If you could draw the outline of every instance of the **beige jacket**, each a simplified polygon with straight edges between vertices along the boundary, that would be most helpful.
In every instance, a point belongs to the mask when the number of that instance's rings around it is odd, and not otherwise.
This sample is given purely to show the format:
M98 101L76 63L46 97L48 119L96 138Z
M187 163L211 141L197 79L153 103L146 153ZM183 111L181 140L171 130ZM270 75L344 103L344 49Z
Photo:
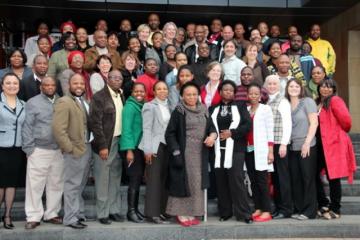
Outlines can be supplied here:
M65 96L58 99L55 104L54 108L54 112L52 126L53 134L57 143L62 151L66 153L74 155L77 158L84 154L86 150L85 139L85 134L87 126L87 117L81 106L73 96Z

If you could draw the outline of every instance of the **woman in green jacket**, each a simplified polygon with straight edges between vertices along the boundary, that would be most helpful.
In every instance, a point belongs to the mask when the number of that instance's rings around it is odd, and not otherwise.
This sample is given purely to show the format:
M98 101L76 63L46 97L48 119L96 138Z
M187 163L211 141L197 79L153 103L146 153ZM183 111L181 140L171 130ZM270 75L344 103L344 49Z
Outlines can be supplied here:
M321 66L315 66L312 70L312 76L307 87L308 88L308 92L312 95L309 96L314 99L312 100L316 100L318 97L318 87L319 83L323 81L326 77L327 79L325 67Z
M132 222L139 223L144 221L144 215L138 211L139 190L144 170L144 156L142 151L138 147L139 144L142 137L142 116L141 114L145 96L145 86L141 83L134 83L131 96L127 100L123 109L122 116L122 132L119 144L120 144L120 150L124 152L123 156L126 158L127 164L127 174L129 178L128 195L128 206L127 219Z

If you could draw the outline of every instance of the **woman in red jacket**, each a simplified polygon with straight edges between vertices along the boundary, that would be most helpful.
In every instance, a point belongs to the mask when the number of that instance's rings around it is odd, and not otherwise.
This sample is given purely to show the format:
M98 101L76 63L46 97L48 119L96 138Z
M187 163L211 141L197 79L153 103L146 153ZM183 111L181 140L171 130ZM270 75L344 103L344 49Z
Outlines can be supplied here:
M319 96L319 115L320 133L323 150L323 157L319 161L325 169L329 183L330 191L330 203L327 199L328 204L324 206L323 201L319 202L319 209L323 210L322 217L326 219L335 219L340 218L341 186L340 178L348 177L348 182L352 183L353 179L353 175L356 170L356 163L352 143L347 133L350 131L352 122L350 114L344 102L340 97L336 96L336 82L332 79L325 79L320 83L318 88ZM318 199L326 199L324 191L317 191L324 196L318 196Z

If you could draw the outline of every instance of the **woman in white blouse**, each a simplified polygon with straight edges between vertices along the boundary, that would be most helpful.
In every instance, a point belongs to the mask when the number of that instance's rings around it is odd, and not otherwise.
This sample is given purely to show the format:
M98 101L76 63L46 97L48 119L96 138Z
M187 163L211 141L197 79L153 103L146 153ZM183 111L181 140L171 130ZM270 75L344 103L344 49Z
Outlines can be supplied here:
M273 219L281 219L290 217L293 211L293 207L291 193L291 188L289 171L288 152L288 145L290 141L292 127L291 114L291 107L288 100L280 94L280 88L281 88L279 76L275 75L270 75L265 80L264 86L269 94L269 101L266 103L272 108L274 123L274 167L275 171L273 172L272 177L275 192L274 201L276 209L273 215Z

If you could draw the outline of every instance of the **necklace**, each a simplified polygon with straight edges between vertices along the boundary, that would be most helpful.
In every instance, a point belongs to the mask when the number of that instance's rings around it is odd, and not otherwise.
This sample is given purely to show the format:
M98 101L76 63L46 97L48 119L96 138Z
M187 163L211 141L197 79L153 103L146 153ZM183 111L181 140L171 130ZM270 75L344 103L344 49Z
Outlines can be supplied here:
M224 117L228 115L229 113L229 106L225 105L222 105L221 107L220 114L223 118Z

